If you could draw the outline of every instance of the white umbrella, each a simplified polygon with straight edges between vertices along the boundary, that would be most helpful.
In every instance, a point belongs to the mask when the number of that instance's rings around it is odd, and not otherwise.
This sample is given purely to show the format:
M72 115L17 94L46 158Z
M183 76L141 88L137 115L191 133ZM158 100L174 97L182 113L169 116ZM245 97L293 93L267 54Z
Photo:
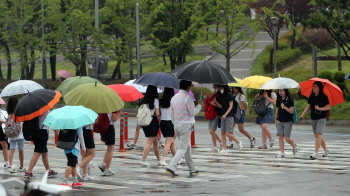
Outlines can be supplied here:
M129 82L124 83L124 85L134 86L140 93L146 93L147 87L148 86L144 86L134 83L133 83L136 79L132 80L127 81ZM158 93L161 93L162 91L161 89L157 88Z
M268 81L261 86L260 89L289 89L298 88L300 87L298 83L294 80L289 78L279 77L277 78L275 78Z
M18 80L18 81L8 84L2 91L0 95L0 97L7 97L15 95L24 94L29 93L27 92L32 92L39 89L45 89L41 85L33 81L29 80Z

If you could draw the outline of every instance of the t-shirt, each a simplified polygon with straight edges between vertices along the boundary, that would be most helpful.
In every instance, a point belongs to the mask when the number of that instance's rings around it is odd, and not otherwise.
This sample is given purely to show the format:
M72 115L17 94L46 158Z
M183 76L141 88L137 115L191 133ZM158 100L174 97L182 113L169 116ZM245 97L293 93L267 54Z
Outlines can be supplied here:
M110 122L110 125L113 125L114 122L112 117L113 117L112 113L109 113L107 114Z
M318 105L320 107L324 107L328 105L329 105L329 100L327 96L328 95L324 95L320 96L321 95L316 96L313 94L309 97L308 101L308 105L309 103L311 107L311 115L310 115L312 120L318 120L323 118L327 118L327 111L320 111L315 109L315 105Z
M238 104L239 109L241 106L241 102L243 101L244 103L245 99L245 95L240 93L236 96L235 95L235 100Z
M284 109L281 108L281 103L283 103L287 108L294 107L294 102L292 98L287 97L283 100L281 99L277 100L276 107L278 107L278 113L277 120L281 122L289 122L293 121L293 114L290 113Z
M155 112L155 109L158 108L159 108L159 99L155 98L154 101L154 109L151 110L151 116L153 116Z
M225 103L222 107L220 112L220 116L223 116L227 111L229 107L229 103L232 101L233 102L234 100L235 102L234 97L232 93L230 93L229 92L228 97ZM234 115L234 109L233 107L229 113L228 113L227 117L233 117Z
M265 103L266 105L271 104L267 107L270 108L274 109L274 105L270 103L268 99L265 99ZM271 98L272 99L277 98L277 95L273 92L272 91L270 99Z
M70 150L64 150L65 154L71 153L76 156L78 157L79 155L80 145L80 141L78 137L77 142L74 148ZM83 132L82 127L78 128L76 131L76 135L82 134Z
M170 121L171 120L170 111L170 107L168 108L160 108L161 114L161 120Z

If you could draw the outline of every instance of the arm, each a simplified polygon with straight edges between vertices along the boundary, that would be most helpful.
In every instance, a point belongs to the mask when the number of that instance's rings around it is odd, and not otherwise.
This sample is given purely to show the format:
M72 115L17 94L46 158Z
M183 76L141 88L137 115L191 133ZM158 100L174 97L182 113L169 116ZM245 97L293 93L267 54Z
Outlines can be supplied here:
M201 105L197 105L195 108L194 102L190 99L189 100L190 96L188 96L186 100L186 102L187 108L191 116L195 116L196 115L200 112L201 108Z
M288 108L283 104L281 104L281 108L286 110L288 113L293 114L294 112L294 106L292 106L289 108Z
M275 125L277 129L277 123L278 113L279 107L276 107L275 118Z
M173 124L175 123L174 116L174 108L173 108L171 103L170 110L170 114L171 120Z
M214 101L216 107L221 108L222 108L222 105L218 102L217 102L216 98L212 101Z
M160 117L162 115L160 113L160 109L159 108L155 108L155 112L157 117Z
M309 111L311 107L310 104L308 104L302 114L300 118L303 118L305 114Z
M113 112L112 115L112 119L115 123L117 121L122 113L122 110L120 110L116 113Z
M230 101L229 103L229 107L225 114L220 118L223 119L223 121L231 110L232 110L233 106L233 101Z
M315 109L321 111L326 111L330 110L330 105L327 105L324 107L315 106Z
M83 150L86 150L85 144L84 140L83 133L79 133L78 136L78 137L80 141L81 146Z
M244 101L241 101L240 108L242 111L244 108Z

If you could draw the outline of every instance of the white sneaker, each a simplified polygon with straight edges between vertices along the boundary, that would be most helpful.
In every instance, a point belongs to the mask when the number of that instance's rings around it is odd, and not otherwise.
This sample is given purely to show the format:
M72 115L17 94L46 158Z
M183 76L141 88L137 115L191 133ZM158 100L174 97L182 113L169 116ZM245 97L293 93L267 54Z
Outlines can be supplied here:
M218 154L224 155L228 155L228 151L225 149L223 149L219 151Z
M274 157L278 158L285 158L285 154L281 153L280 153Z
M242 141L238 141L240 142L236 145L238 145L238 149L240 152L243 148Z
M184 160L184 158L181 158L179 162L178 161L178 165L182 165L181 164Z
M105 170L105 165L106 164L102 163L97 167L102 171L100 172L104 172Z
M318 155L315 151L311 156L310 154L310 158L313 159L318 159Z
M11 166L10 167L9 163L5 163L4 165L4 169L9 169Z
M21 172L27 172L27 169L24 167L18 167L20 168L16 171Z
M272 148L274 146L275 142L275 140L273 139L271 140L270 141L270 147Z
M82 180L83 172L82 172L80 167L76 167L76 169L77 177L80 179L78 180Z
M219 151L223 149L223 144L220 144L220 148Z
M159 165L163 166L167 166L168 164L164 161L159 161Z
M110 169L105 169L104 174L102 175L106 176L110 176L114 175L114 171L113 173Z
M330 153L330 151L328 149L324 151L323 156L324 157L328 157Z
M94 177L91 176L87 174L85 175L83 175L82 178L83 181L87 181L94 180Z
M16 168L13 166L10 168L9 167L9 172L13 173L17 173L18 172Z
M89 163L88 166L88 171L94 170L94 169L98 167L98 165L93 163Z
M144 161L141 160L140 163L141 165L146 166L150 166L150 164L148 162Z

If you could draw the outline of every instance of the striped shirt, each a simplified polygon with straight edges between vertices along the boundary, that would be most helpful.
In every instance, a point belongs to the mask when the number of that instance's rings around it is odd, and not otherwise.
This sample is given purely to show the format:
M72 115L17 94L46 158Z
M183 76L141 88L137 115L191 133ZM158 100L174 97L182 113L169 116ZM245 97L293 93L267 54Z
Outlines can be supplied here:
M201 105L198 105L195 107L194 103L191 97L188 92L184 90L179 90L181 91L177 94L171 99L170 114L173 124L178 123L189 123L194 124L195 122L195 116L199 113L201 109Z

